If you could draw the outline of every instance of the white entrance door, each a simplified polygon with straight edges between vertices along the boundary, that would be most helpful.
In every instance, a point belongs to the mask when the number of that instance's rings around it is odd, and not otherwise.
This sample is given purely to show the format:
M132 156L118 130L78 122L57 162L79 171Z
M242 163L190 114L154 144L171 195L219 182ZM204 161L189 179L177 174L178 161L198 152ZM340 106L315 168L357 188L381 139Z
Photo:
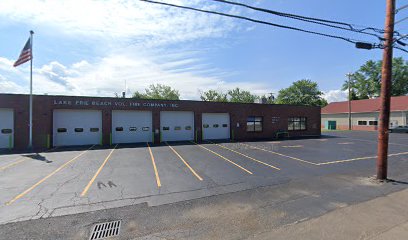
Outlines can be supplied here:
M228 113L203 113L202 116L202 122L203 138L204 140L209 139L207 140L214 139L230 139L230 118Z
M14 124L13 109L0 109L0 148L12 148L14 143Z
M148 111L112 111L112 143L127 143L148 142L152 142L152 112Z
M62 110L58 109L53 111L53 145L56 146L84 145L100 144L102 139L102 112L98 110Z
M160 114L160 121L161 141L181 141L194 140L194 112L176 111L161 111Z

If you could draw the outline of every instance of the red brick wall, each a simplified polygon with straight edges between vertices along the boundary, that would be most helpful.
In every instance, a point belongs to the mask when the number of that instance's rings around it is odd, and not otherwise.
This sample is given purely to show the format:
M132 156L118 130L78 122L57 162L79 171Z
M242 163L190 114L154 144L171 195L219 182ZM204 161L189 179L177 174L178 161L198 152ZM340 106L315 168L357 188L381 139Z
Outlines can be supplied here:
M320 107L315 107L283 105L244 104L236 103L220 103L193 101L155 101L114 98L84 97L64 96L45 96L39 95L34 97L33 120L33 145L36 147L45 147L47 142L47 134L51 137L52 144L52 129L53 109L87 109L102 110L102 131L104 144L109 144L110 140L112 110L145 110L152 111L153 121L153 129L160 129L160 111L191 111L195 112L195 128L198 134L197 139L201 139L201 117L202 113L222 113L226 112L230 113L231 128L236 140L246 140L267 139L274 138L277 131L282 130L287 130L287 117L303 116L307 117L307 130L303 131L290 131L290 137L316 135L320 135L321 127L320 129L321 122ZM29 101L27 95L9 94L0 94L0 108L13 108L15 113L15 147L20 149L26 147L28 143L28 107ZM246 132L246 120L248 116L263 116L263 132ZM167 104L167 106L154 107L142 106L147 103L152 103ZM93 105L92 102L100 102L105 101L112 103L110 106L100 105ZM272 117L280 117L280 122L272 124ZM71 104L54 104L54 101L64 101ZM159 134L155 134L155 142L159 141ZM141 106L130 106L131 103L139 103ZM82 105L85 101L89 105ZM175 104L179 107L170 107ZM115 103L121 103L122 105L115 105Z

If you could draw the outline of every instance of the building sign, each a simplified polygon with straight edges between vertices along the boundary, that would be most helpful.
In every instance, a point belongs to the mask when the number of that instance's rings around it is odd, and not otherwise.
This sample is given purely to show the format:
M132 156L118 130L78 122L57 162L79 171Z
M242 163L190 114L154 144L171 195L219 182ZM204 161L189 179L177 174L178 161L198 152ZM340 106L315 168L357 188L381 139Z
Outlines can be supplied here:
M131 108L138 107L164 108L178 108L180 104L174 103L168 103L146 102L142 102L144 103L132 101L128 102L120 101L115 101L93 100L92 101L86 100L60 100L56 99L54 100L53 101L53 105L74 106L104 106L123 107L127 107Z

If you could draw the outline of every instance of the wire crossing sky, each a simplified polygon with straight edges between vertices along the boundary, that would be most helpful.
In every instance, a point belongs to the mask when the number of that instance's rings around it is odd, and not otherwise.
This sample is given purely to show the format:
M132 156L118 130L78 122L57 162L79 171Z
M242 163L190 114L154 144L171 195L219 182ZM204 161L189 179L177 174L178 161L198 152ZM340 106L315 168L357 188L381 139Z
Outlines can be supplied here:
M22 65L17 68L11 67L32 30L36 31L35 37L33 69L34 93L46 94L112 96L125 90L128 96L135 91L143 91L151 84L167 84L180 91L182 99L199 99L199 93L211 89L225 92L229 89L239 87L259 95L274 93L300 79L310 79L317 82L329 101L345 100L346 94L340 90L348 72L356 70L368 60L380 60L382 51L378 49L369 50L355 49L354 42L359 41L380 45L382 39L385 14L385 1L359 0L326 1L322 0L227 1L221 0L161 0L157 2L183 6L206 11L201 12L138 1L124 0L95 1L91 0L75 1L29 0L1 0L0 6L0 92L17 93L29 93L29 65ZM397 24L395 47L405 50L404 42L408 32L408 21ZM401 9L397 15L396 20L404 19L408 13L406 9ZM405 52L395 49L395 56L406 56ZM225 15L208 14L214 11Z

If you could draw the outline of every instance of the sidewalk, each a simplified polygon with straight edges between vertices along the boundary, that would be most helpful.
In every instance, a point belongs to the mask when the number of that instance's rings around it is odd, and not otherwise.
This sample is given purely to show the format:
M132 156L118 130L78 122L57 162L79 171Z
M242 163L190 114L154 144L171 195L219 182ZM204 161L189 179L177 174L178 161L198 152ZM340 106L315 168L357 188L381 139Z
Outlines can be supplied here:
M308 220L276 229L271 231L254 235L251 239L262 240L268 240L272 239L277 240L296 240L300 239L305 240L307 239L314 240L322 239L327 240L342 240L346 239L351 240L357 239L362 240L395 240L408 239L408 189L385 196L377 198L366 202L335 210L317 218Z

